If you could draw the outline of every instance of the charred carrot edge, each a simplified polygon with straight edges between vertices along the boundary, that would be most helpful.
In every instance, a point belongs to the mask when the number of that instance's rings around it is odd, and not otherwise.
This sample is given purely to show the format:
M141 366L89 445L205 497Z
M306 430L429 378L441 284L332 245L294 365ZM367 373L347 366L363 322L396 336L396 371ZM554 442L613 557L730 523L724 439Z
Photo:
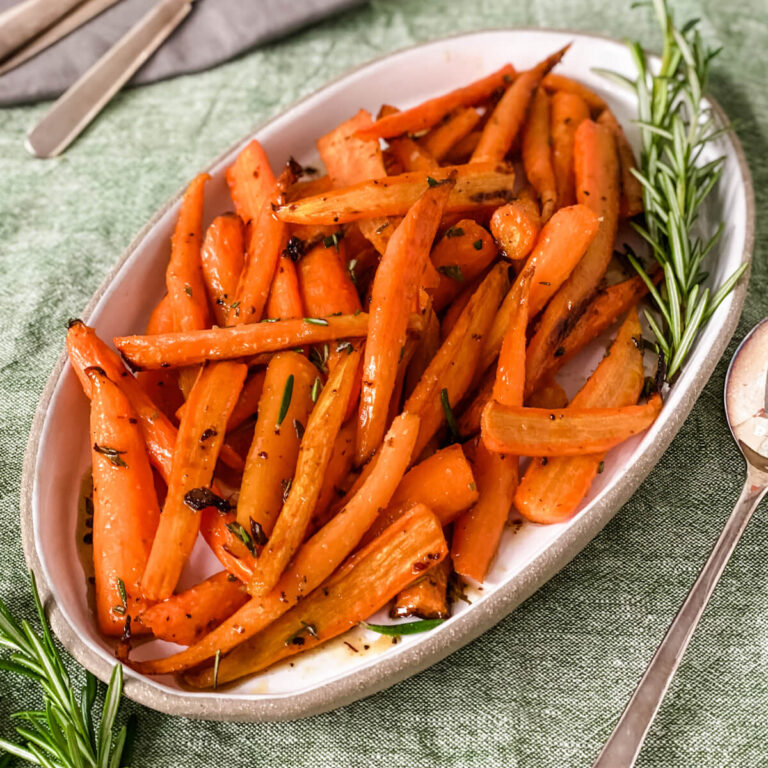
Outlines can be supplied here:
M546 367L549 358L554 355L562 340L584 311L603 277L612 256L618 221L619 194L618 181L618 160L613 136L608 129L591 121L583 121L577 130L574 149L577 198L579 203L590 208L599 219L599 228L587 251L546 307L537 330L529 344L526 367L526 380L537 380L539 368Z
M510 64L506 64L499 70L466 86L425 102L413 108L383 118L371 126L357 131L361 138L373 139L388 138L406 133L415 133L428 129L435 125L446 115L458 108L474 106L490 96L499 88L506 87L515 75L515 68Z
M140 582L158 522L159 512L152 474L143 440L134 411L125 395L100 368L87 368L85 372L92 389L90 432L94 488L93 549L97 614L99 626L103 633L110 635L130 634L131 622L145 605L140 588Z
M268 541L256 562L253 575L248 585L249 592L256 596L263 596L273 588L303 540L322 486L324 474L328 464L333 446L347 409L360 356L359 351L354 351L345 357L331 374L311 413L301 442L293 481L285 502L278 516Z
M579 456L534 459L524 474L515 496L515 506L526 519L539 523L553 523L565 521L576 512L599 470L605 454L598 453ZM637 312L633 307L629 313L607 355L571 402L573 408L621 407L636 404L644 383L641 336L642 332Z
M292 259L284 254L279 257L276 271L274 275L266 306L266 314L267 318L288 319L303 317L305 313L300 292L296 267Z
M313 405L311 393L318 369L298 352L289 351L275 355L267 367L262 394L258 407L258 415L243 475L237 507L237 522L248 532L253 531L255 525L260 533L269 536L284 502L284 497L292 482L302 434Z
M634 174L632 170L637 168L633 149L626 136L622 127L610 110L606 109L599 116L597 122L609 128L614 137L619 160L621 192L620 207L620 215L624 218L630 218L642 212L644 208L642 184Z
M488 332L502 297L508 287L507 268L504 264L494 266L472 297L449 335L443 343L405 404L405 410L419 415L421 419L421 429L414 454L418 456L444 422L446 415L443 393L445 389L449 405L453 406L461 400L473 380L480 357L483 341Z
M395 420L380 453L376 467L339 513L303 544L273 590L264 597L252 599L228 620L190 649L167 658L135 663L136 668L147 674L163 674L190 668L212 657L219 650L225 652L253 636L278 618L327 579L358 544L363 534L377 516L379 509L387 505L410 460L411 452L418 430L418 419L410 414L403 414Z
M512 166L495 161L436 168L430 171L409 172L383 178L362 181L318 196L306 198L279 206L274 214L282 221L300 224L342 224L374 217L403 216L427 189L455 174L456 183L446 204L446 211L460 211L501 204L511 199L514 182L514 170Z
M611 408L586 408L544 409L503 405L494 400L487 405L483 413L482 422L483 441L489 450L499 453L511 453L527 456L570 456L605 452L632 436L647 429L653 422L661 409L661 398L655 395L646 404Z
M537 88L531 100L529 111L522 133L522 156L525 175L538 194L541 204L541 219L544 223L550 218L555 209L557 194L554 170L552 164L550 128L550 101L544 89Z
M438 125L418 141L425 151L438 162L444 159L448 153L470 134L477 125L480 119L479 113L473 107L459 108L449 115ZM466 154L470 154L471 150Z
M488 231L472 219L462 219L448 229L432 250L430 257L431 263L439 273L439 282L437 287L432 293L433 306L438 313L451 302L461 291L465 284L480 276L499 253Z
M215 328L202 331L144 336L116 337L113 342L122 353L135 367L149 369L192 365L210 360L221 360L251 356L340 339L362 337L368 334L369 316L365 312L360 314L286 320L269 323L257 323L228 328ZM423 323L418 315L411 315L408 322L409 329L419 331Z
M545 89L551 92L562 91L580 96L586 103L594 115L596 115L605 110L608 106L604 99L580 82L563 75L555 73L548 73L542 80L542 84Z
M520 73L504 94L494 109L484 128L478 144L472 155L472 162L500 161L504 158L523 124L532 95L541 80L562 58L569 46L566 47L548 57L530 70Z
M205 496L200 490L209 488L229 417L247 373L247 368L244 364L226 362L204 367L190 394L175 443L171 474L168 481L168 491L160 521L142 580L142 592L147 599L160 600L170 597L192 549L200 527L200 509L211 505L188 499L190 491Z
M225 570L210 577L188 589L148 608L141 615L141 623L150 629L157 638L170 642L188 646L194 644L238 610L249 598L243 584Z
M439 563L429 569L413 583L400 592L397 596L390 611L390 617L395 618L416 616L425 619L446 619L451 615L447 592L448 580L452 570L451 558L447 557Z
M231 305L235 300L235 296L244 261L244 230L242 220L235 214L226 214L215 218L206 231L201 252L201 257L203 276L210 304L217 324L222 326L228 324L228 317Z
M550 130L552 141L552 160L557 192L557 207L561 208L574 204L576 200L573 161L573 152L575 131L582 122L590 117L589 107L580 95L563 91L558 91L553 94L551 101Z
M438 520L428 508L417 505L370 544L344 563L339 570L318 589L265 630L220 659L217 672L217 683L225 683L269 666L280 659L310 648L340 634L366 618L388 602L413 579L413 574L438 563L447 555L447 546ZM184 679L194 687L210 687L213 683L213 667L190 673ZM300 644L291 640L298 635L305 641ZM306 626L313 626L314 632L307 632Z
M520 261L528 256L536 243L541 227L541 219L537 203L521 198L495 210L492 216L490 224L492 233L505 257L513 261Z

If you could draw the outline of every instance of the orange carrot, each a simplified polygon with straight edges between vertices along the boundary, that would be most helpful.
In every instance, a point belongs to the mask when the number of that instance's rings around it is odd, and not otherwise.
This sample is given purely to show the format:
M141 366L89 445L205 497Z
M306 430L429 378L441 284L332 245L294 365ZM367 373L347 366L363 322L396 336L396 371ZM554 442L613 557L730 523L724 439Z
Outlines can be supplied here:
M552 92L557 92L559 91L577 95L585 102L594 114L598 114L607 108L607 104L604 99L586 86L579 82L563 75L553 73L549 73L542 79L542 84L547 91Z
M464 284L480 276L497 255L497 250L489 233L472 219L463 219L446 231L443 237L434 247L430 255L431 263L440 274L440 281L433 293L433 306L438 313L459 294Z
M444 207L454 184L450 182L428 188L410 210L391 238L374 279L372 292L370 328L365 353L357 438L357 463L362 464L377 449L384 435L388 411L397 373L397 363L406 340L406 331L409 314L417 296L417 290Z
M265 370L259 370L255 372L250 373L243 386L237 401L227 424L227 432L231 432L256 413L258 408L258 404L264 387Z
M526 400L526 404L531 407L544 408L564 408L568 403L568 398L563 388L559 385L555 379L550 377L537 386L531 394Z
M339 252L334 246L328 247L321 243L310 250L297 264L300 292L307 314L312 317L322 317L331 315L336 312L352 315L361 309L361 303L355 286L343 257L345 252L344 241L338 242Z
M444 311L440 329L441 339L445 340L447 338L459 317L469 302L472 296L482 281L482 275L474 280L469 282L452 302L448 306Z
M403 414L395 420L379 455L379 460L357 492L347 502L340 512L303 544L273 590L264 597L252 599L228 620L189 650L164 659L141 662L135 665L142 673L161 674L190 668L214 656L218 650L225 652L254 635L279 617L321 585L356 547L365 531L376 517L379 509L387 505L410 460L412 447L418 430L418 419L410 414Z
M444 157L444 161L449 164L459 164L468 162L472 154L478 145L482 135L480 128L472 131L454 145Z
M236 214L225 214L215 218L207 229L201 252L202 270L208 297L217 325L227 325L231 304L235 299L239 278L243 268L244 258L244 238L243 223Z
M527 519L539 523L553 523L565 521L574 514L600 469L605 454L598 453L586 455L533 460L522 479L516 494L515 504L519 512ZM574 408L607 408L628 406L636 403L644 383L642 344L637 343L642 333L637 312L633 307L629 313L607 355L570 404Z
M285 192L285 196L286 200L291 201L305 197L323 193L333 188L333 182L328 174L310 179L304 179L296 181L287 188Z
M157 638L170 642L188 646L194 644L234 613L249 599L243 584L226 571L222 571L186 590L148 608L141 616L141 623L148 627Z
M480 424L482 412L488 402L492 399L496 376L496 369L491 366L485 372L478 382L473 398L464 408L458 420L459 433L464 437L469 437L477 434L480 430Z
M283 658L315 646L344 632L377 611L413 580L413 575L438 563L447 555L447 546L438 520L429 509L419 504L382 533L377 539L344 563L340 569L318 589L266 629L221 658L216 675L218 684L227 682L267 667ZM194 687L210 687L214 681L213 667L185 675L186 681ZM294 642L299 636L304 642ZM306 631L310 625L314 632Z
M538 204L527 198L523 197L495 210L490 223L492 233L501 250L502 255L513 261L518 261L527 257L536 243L541 227L541 219Z
M441 343L440 323L434 310L430 307L425 316L425 328L419 338L414 342L413 351L410 357L405 378L403 391L407 397L416 386L427 367L439 348Z
M307 344L321 343L338 339L360 337L368 333L369 317L365 312L359 314L287 320L268 323L249 324L237 327L212 329L185 333L160 334L153 336L139 336L115 337L114 343L127 359L137 368L156 369L171 366L185 366L212 360L230 359L293 348ZM407 321L409 329L420 330L422 326L421 318L412 314Z
M266 314L267 318L290 319L305 316L299 288L296 266L290 257L283 254L279 257L277 269L274 276L266 307Z
M318 196L305 198L279 206L275 213L281 221L300 224L338 224L391 216L404 216L426 189L455 175L455 185L446 203L446 212L463 211L502 204L511 198L514 181L513 166L499 162L478 162L465 165L440 167L428 172L420 171L362 181Z
M398 594L389 615L393 618L416 616L425 619L445 619L451 617L447 596L448 579L452 570L450 558L446 557L441 562L427 570L424 574Z
M511 64L507 64L499 70L477 81L436 98L431 99L413 108L385 117L368 127L360 129L357 134L362 138L372 139L387 138L407 133L416 133L430 128L438 123L444 116L457 109L476 105L492 95L497 89L505 87L515 75L515 71Z
M614 137L619 160L621 189L620 214L623 218L630 218L642 212L644 208L642 184L631 170L637 168L633 150L619 122L609 109L605 109L599 116L597 122L610 130Z
M449 115L438 125L431 130L418 142L436 161L440 161L460 142L470 134L481 119L479 113L472 107L458 109Z
M575 133L579 125L585 120L589 119L589 107L580 95L563 91L557 91L552 95L550 129L552 140L552 161L556 182L558 208L569 206L576 202L575 196L573 154Z
M313 515L313 527L318 527L325 524L329 518L328 512L334 501L343 496L342 485L354 466L355 449L356 419L350 418L342 426L337 436L324 478L323 483Z
M94 488L93 545L97 614L100 630L107 635L131 635L131 622L145 605L140 588L140 582L158 522L159 514L152 474L142 437L134 412L125 396L100 368L89 368L85 370L92 389L90 433Z
M398 172L423 170L427 171L438 166L438 162L424 147L408 136L401 136L396 138L390 138L388 142L390 152L402 170ZM400 112L397 108L390 105L383 105L377 119ZM388 175L393 175L388 168Z
M310 415L300 446L293 482L278 516L268 542L256 562L253 576L247 586L252 595L263 596L273 588L303 540L323 484L323 476L328 465L335 440L341 426L352 390L360 356L356 349L343 358L331 374Z
M253 438L245 465L237 508L237 522L248 532L256 530L267 536L271 534L274 523L282 507L287 490L292 482L302 434L313 404L311 394L318 369L298 352L289 351L275 355L267 367Z
M200 524L199 510L212 504L202 504L197 500L205 498L204 490L210 486L215 465L223 440L227 422L247 372L246 365L227 362L208 366L203 369L190 393L188 404L180 425L173 456L172 470L168 483L168 491L157 532L142 580L143 595L148 599L160 600L171 596L196 539ZM233 386L232 382L239 382L239 386Z
M557 194L555 178L552 161L550 138L550 100L543 88L537 88L531 100L529 113L522 132L522 158L526 177L537 192L541 203L541 219L544 223L550 218L555 209Z
M599 219L599 228L584 256L551 300L543 314L538 328L528 347L526 379L534 382L538 377L538 371L543 368L585 309L601 281L612 256L617 227L619 199L618 176L618 162L614 139L609 130L591 121L583 121L577 130L574 149L577 198L579 203L590 208ZM540 272L534 280L541 280Z
M485 125L478 144L472 155L472 162L500 161L505 157L524 122L531 98L540 81L560 60L567 50L567 46L536 65L533 69L520 73L499 101Z

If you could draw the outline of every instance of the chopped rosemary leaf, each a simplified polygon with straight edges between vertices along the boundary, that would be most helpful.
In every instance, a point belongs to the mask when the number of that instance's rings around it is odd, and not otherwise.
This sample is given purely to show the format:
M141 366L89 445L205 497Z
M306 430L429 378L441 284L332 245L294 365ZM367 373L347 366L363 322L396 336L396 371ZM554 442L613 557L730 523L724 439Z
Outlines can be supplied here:
M366 622L360 622L360 626L383 635L392 636L400 636L420 633L431 630L443 623L446 619L425 619L416 621L397 624L389 624L385 625L373 624Z
M445 238L451 238L463 236L465 232L463 228L456 226L451 226L445 233Z
M482 239L477 239L479 240L474 241L473 246L477 251L481 250L483 246L483 242Z
M311 398L313 403L316 403L322 388L322 383L319 377L316 377L313 383L311 391Z
M106 457L110 462L112 464L117 467L127 468L128 464L120 457L127 452L125 451L118 450L107 446L101 446L95 443L94 443L93 448L96 452Z
M225 499L214 493L210 488L205 487L193 488L184 495L184 502L187 506L196 511L201 511L208 507L215 507L219 512L226 513L231 509L231 504Z
M221 649L217 649L215 656L214 662L213 673L213 689L216 689L218 686L218 678L219 668L221 656Z
M458 282L464 282L464 277L460 265L448 265L444 266L438 267L437 271L442 274Z
M454 442L460 442L461 438L456 419L451 406L448 391L446 388L442 388L440 397L443 409L449 431Z
M288 377L286 381L276 425L278 427L280 426L286 415L291 402L294 383L294 377L292 373Z
M439 185L439 182L432 177L428 175L427 180L428 186L431 188L435 187Z
M347 269L351 280L353 284L357 285L357 276L355 270L358 263L358 259L351 259L347 265Z
M117 585L123 608L127 608L127 594L124 582L121 578L117 578Z
M316 318L308 317L304 318L304 322L308 324L316 325L321 326L328 326L329 324L327 319L323 318Z
M339 249L338 243L344 236L344 230L340 230L330 235L323 238L323 245L327 248L334 247L338 253Z
M255 554L254 542L249 533L239 522L233 521L226 525L227 529L243 543L249 550L251 554Z

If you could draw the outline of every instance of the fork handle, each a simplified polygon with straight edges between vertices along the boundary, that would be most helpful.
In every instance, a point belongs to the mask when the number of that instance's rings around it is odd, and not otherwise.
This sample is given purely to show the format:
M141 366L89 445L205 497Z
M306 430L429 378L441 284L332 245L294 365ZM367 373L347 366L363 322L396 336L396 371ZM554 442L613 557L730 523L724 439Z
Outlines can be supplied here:
M751 516L768 489L768 476L750 467L744 488L709 558L658 648L612 733L592 768L631 768L635 762L649 728L657 712L703 612L733 551Z

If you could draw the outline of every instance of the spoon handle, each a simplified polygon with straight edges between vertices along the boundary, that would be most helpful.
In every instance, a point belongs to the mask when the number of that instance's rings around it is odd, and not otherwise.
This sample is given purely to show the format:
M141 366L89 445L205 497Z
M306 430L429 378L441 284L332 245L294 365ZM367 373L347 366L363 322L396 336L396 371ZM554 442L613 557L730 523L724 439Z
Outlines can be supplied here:
M614 730L594 763L592 768L631 768L634 764L649 728L657 712L702 614L727 563L752 514L768 489L768 476L750 467L744 488L709 558L653 657Z

